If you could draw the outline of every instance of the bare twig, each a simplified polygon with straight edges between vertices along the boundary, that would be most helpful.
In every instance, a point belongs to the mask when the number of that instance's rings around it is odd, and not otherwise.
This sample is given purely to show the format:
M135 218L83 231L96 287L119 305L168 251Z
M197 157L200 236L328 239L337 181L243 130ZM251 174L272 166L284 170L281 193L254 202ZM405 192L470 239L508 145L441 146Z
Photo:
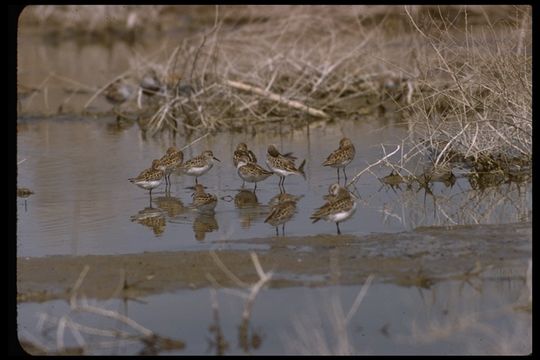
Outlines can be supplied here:
M104 309L86 304L87 305L79 305L73 310L89 312L100 315L114 319L122 322L143 334L145 336L151 336L155 334L152 331L139 324L135 321L123 315L122 315L115 311Z
M356 182L362 174L371 168L383 162L388 158L398 152L401 147L399 144L396 149L394 151L380 159L376 162L370 165L366 168L355 175L351 181L345 186L348 187ZM383 149L383 151L385 151L384 146L381 145Z
M374 277L374 275L370 274L359 292L345 318L345 323L349 323L352 318L356 313L357 312L359 307L369 288Z
M225 266L214 250L210 250L210 254L220 269L238 286L243 288L248 287L248 286L249 285L242 281L232 272Z
M183 150L182 151L191 146L197 142L201 140L210 134L209 132L205 134L196 139L190 143L186 145L182 148L179 150Z

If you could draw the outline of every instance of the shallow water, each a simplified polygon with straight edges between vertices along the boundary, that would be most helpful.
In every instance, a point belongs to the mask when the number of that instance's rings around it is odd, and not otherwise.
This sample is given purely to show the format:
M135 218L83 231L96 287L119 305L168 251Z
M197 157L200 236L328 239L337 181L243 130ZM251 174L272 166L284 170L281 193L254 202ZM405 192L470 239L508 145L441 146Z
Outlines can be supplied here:
M219 325L228 346L223 352L229 354L313 354L338 353L375 354L486 354L504 352L527 355L531 350L532 338L530 313L516 310L526 289L522 275L523 268L520 266L504 273L490 272L469 283L462 281L446 281L438 283L427 289L411 286L407 287L383 283L372 284L357 311L345 327L346 339L341 348L336 345L336 333L353 304L362 286L330 286L323 288L293 287L263 290L258 296L248 325L247 341L240 343L240 330L244 300L222 290L217 293ZM187 346L181 350L164 351L160 354L216 354L220 351L210 343L216 338L210 327L216 323L209 289L179 291L140 298L135 301L110 300L106 301L90 301L91 305L99 306L125 315L162 336L182 340ZM20 316L20 332L27 338L34 336L44 343L52 343L57 329L53 319L69 313L69 304L56 300L41 304L27 303L19 305ZM71 313L70 318L83 324L104 329L114 328L132 333L136 331L105 317L83 312ZM143 349L141 343L117 343L109 348L95 346L94 354L135 354ZM65 346L77 345L70 333L66 331ZM108 339L98 336L87 336L86 341L104 341Z
M384 156L380 144L386 144L386 152L393 151L406 130L401 126L385 126L382 120L360 122L346 121L340 127L312 128L308 132L304 129L278 135L259 134L255 136L221 134L204 138L184 151L187 158L211 148L220 160L200 181L208 191L217 195L219 199L214 216L202 215L189 208L194 177L172 175L170 194L166 194L164 184L153 191L151 206L148 192L133 185L127 179L136 175L164 153L167 147L174 142L167 138L143 140L136 125L122 131L113 131L115 119L66 118L18 120L18 161L25 159L18 167L17 186L30 188L35 194L28 198L18 200L17 256L109 254L137 253L147 251L208 249L215 241L275 236L275 228L263 222L269 212L268 201L279 192L278 179L275 175L260 183L254 195L253 184L246 183L244 190L232 163L232 153L237 143L244 141L254 150L260 162L264 163L266 144L275 143L284 151L292 151L301 159L306 159L306 180L298 176L288 176L284 185L287 192L301 197L297 205L297 213L285 226L286 235L336 234L335 224L322 221L312 224L308 216L325 201L321 198L337 177L335 169L319 166L335 147L344 133L352 138L357 150L357 156L347 169L349 179L362 169ZM416 190L394 189L384 185L376 178L389 174L389 168L374 167L372 173L364 173L356 184L357 193L360 197L356 213L340 226L342 233L360 235L374 233L400 232L422 226L483 223L509 223L526 220L532 206L529 185L508 184L480 192L472 191L466 179L461 177L452 188L435 182L432 196ZM147 213L161 220L150 223L136 220ZM177 138L175 145L182 148L188 141Z

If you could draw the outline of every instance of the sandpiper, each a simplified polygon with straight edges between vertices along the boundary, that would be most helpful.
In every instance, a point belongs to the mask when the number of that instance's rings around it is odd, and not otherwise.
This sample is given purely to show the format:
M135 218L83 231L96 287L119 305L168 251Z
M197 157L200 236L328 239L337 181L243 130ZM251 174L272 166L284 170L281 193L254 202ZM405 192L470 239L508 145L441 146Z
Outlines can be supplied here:
M335 222L337 229L337 233L341 234L339 223L346 220L352 216L356 209L356 202L353 196L346 188L342 187L338 184L334 184L338 187L331 186L332 191L335 191L336 195L331 194L333 197L311 215L310 219L312 219L314 223L322 219Z
M122 104L131 97L133 91L132 87L121 79L117 79L116 81L107 86L107 87L104 91L105 98L115 107Z
M167 149L166 153L160 160L159 169L164 171L166 184L170 184L170 174L176 169L182 165L184 155L182 151L178 151L172 146Z
M152 96L160 92L163 86L156 73L154 69L149 69L143 76L141 80L139 85L142 90L142 93L147 96Z
M214 160L219 161L213 154L211 150L206 150L200 155L196 156L191 159L186 161L180 167L185 174L196 177L195 179L196 185L198 182L198 177L206 173L212 168L214 164Z
M295 167L294 161L287 157L279 153L279 152L274 144L268 146L268 152L266 162L268 166L276 175L280 176L280 180L279 184L281 188L284 184L285 177L293 174L302 175L305 179L306 177L303 169L306 161L304 159L298 168Z
M355 155L355 148L350 139L346 137L340 139L339 148L333 151L322 164L324 166L328 166L333 167L337 169L338 181L339 183L339 169L343 167L343 172L345 176L345 181L347 178L345 171L345 167L352 161Z
M296 202L301 199L303 195L298 196L284 192L280 192L269 200L268 205L271 207L287 201L292 201Z
M243 155L238 158L237 164L237 171L242 180L249 182L254 182L255 186L253 191L255 191L257 186L257 182L262 181L273 175L273 172L265 169L258 164L249 160L247 155Z
M195 208L201 212L213 212L217 204L217 198L215 194L205 193L204 186L200 184L195 184L195 191L192 195L193 199L193 203L192 204Z
M159 169L160 164L159 160L155 159L152 163L152 167L148 169L142 171L137 177L128 179L131 182L140 187L149 191L150 196L153 189L159 186L165 173Z
M238 168L238 162L240 158L245 156L249 162L257 163L257 159L255 155L252 151L248 149L247 145L244 143L239 143L236 148L236 149L233 154L233 160L234 166Z
M279 235L278 225L282 225L282 235L284 235L284 231L285 223L291 219L295 213L296 209L296 201L292 200L286 200L276 204L271 207L271 210L264 222L268 223L276 228L276 236L280 236Z
M328 194L324 195L323 198L324 200L328 201L332 201L336 199L339 192L340 186L339 184L335 183L333 184L331 184L328 189Z

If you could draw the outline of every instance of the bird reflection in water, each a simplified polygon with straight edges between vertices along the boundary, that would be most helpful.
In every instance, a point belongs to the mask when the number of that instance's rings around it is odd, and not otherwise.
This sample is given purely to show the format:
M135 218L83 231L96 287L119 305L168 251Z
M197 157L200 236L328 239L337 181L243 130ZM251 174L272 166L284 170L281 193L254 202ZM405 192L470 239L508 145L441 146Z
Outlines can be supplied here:
M131 216L131 221L136 222L152 229L154 235L159 236L163 233L165 229L166 223L165 215L161 209L150 206L145 208L137 213L136 215Z
M154 200L154 202L157 206L159 208L166 214L168 218L172 218L173 219L186 212L187 208L183 204L183 203L179 198L172 196L168 193L166 193L166 196L159 197Z
M219 228L217 221L215 217L215 213L211 212L201 212L196 217L193 222L193 229L195 236L196 240L201 241L205 239L206 234L210 232L217 231Z
M234 199L234 203L239 212L240 224L243 229L247 229L251 227L252 221L263 216L260 212L260 204L256 195L253 191L244 189L242 189L235 195Z

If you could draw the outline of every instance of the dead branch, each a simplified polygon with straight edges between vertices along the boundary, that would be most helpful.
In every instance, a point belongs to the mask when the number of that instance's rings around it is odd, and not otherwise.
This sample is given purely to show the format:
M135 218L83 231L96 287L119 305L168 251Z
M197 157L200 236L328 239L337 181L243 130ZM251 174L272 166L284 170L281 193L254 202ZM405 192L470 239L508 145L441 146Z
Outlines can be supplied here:
M325 112L310 107L304 104L297 101L291 100L286 99L280 95L264 90L264 89L236 81L229 80L225 80L225 84L231 87L242 90L254 93L290 107L306 112L311 115L317 117L330 118Z

